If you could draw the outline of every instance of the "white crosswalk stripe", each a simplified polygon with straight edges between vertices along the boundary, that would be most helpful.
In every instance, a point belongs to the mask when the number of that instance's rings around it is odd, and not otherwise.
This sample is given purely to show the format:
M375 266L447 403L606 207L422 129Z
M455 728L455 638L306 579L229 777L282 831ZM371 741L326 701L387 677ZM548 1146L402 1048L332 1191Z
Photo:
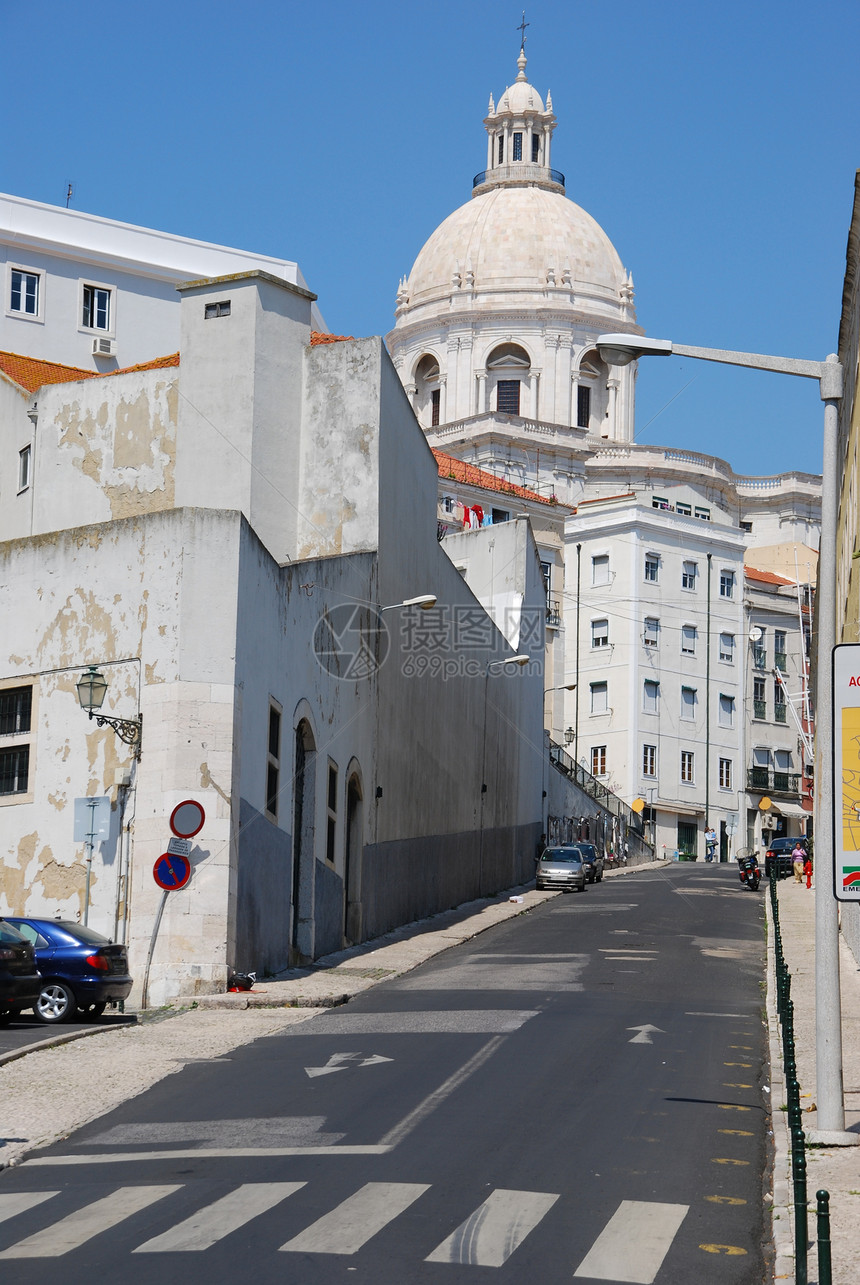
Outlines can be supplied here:
M306 1182L272 1182L244 1184L160 1235L139 1246L133 1252L138 1253L194 1251L205 1250L255 1217L267 1211L306 1185Z
M123 1187L71 1214L44 1230L35 1234L0 1252L0 1259L57 1257L77 1248L97 1235L114 1227L127 1218L182 1188L181 1185Z
M690 1206L655 1202L623 1201L575 1272L573 1276L638 1285L652 1285L655 1278Z
M59 1194L56 1190L46 1192L33 1192L11 1193L0 1195L0 1222L16 1216Z
M556 1194L497 1189L447 1238L428 1257L424 1261L464 1264L491 1267L501 1267L523 1240L543 1218L560 1197Z
M349 1255L357 1252L362 1246L429 1189L429 1184L416 1184L371 1182L366 1184L357 1192L292 1239L280 1247L282 1251Z

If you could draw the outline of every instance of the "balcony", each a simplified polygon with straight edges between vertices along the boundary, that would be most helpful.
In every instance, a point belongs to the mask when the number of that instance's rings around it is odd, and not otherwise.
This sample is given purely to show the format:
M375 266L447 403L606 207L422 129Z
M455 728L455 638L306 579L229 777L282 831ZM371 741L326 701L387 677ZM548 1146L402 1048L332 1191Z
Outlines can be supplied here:
M546 608L546 624L551 627L558 628L561 626L561 619L560 600L552 599L547 599Z
M473 181L473 190L481 187L488 183L508 182L512 181L524 184L539 183L555 186L563 190L565 185L565 175L561 172L529 161L512 161L475 174Z
M753 660L753 664L755 668L763 670L767 668L767 657L766 648L759 646L754 646L752 652Z
M747 779L747 789L774 795L799 795L800 789L801 774L783 771L762 767L753 767L748 770Z
M786 673L787 663L787 653L783 651L775 651L774 656L774 666L779 669L782 673Z
M765 720L767 717L767 704L766 700L753 699L753 719Z
M781 703L776 703L774 710L774 717L776 722L784 724L787 722L787 708L785 704Z

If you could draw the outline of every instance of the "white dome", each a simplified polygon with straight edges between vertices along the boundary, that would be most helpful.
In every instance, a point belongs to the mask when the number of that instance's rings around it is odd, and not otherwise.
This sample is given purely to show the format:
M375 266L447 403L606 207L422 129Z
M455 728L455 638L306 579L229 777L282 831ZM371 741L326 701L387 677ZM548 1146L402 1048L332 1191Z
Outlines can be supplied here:
M506 89L499 102L498 113L509 112L517 116L535 112L544 113L544 104L540 95L534 87L523 78L519 79L510 87Z
M408 277L403 320L414 320L416 311L424 317L433 303L451 300L452 287L469 286L484 303L487 294L506 296L509 304L511 293L526 293L536 302L536 295L546 302L548 290L584 295L603 312L620 314L627 275L610 239L588 213L562 195L537 187L497 187L476 197L456 210L437 228L421 250Z

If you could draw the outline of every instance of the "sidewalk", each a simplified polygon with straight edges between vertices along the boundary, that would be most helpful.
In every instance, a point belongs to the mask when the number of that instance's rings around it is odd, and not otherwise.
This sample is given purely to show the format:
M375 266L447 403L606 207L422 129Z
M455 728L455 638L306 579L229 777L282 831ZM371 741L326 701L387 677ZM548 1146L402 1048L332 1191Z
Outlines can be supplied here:
M780 923L786 963L791 972L797 1066L806 1131L817 1128L814 957L814 893L790 880L781 880L778 886ZM807 1186L810 1214L809 1283L819 1282L816 1251L815 1192L824 1187L830 1194L833 1285L855 1285L860 1279L860 1244L856 1230L860 1207L860 1147L807 1147ZM794 1281L794 1232L787 1118L781 1056L781 1044L775 1007L775 981L773 955L773 935L768 898L768 1021L770 1030L775 1158L774 1163L774 1206L775 1280ZM840 937L840 961L846 1129L860 1133L860 971L854 958Z
M311 967L292 970L277 979L258 983L252 992L200 997L193 1009L148 1014L139 1024L96 1031L68 1042L69 1029L57 1033L56 1041L0 1065L0 1168L20 1163L30 1151L57 1140L152 1087L157 1082L188 1064L228 1056L231 1050L265 1036L277 1034L392 977L399 976L440 953L561 894L520 888L506 891L495 898L472 902L394 931L378 939L319 960ZM608 872L606 878L625 877L666 864L655 862Z

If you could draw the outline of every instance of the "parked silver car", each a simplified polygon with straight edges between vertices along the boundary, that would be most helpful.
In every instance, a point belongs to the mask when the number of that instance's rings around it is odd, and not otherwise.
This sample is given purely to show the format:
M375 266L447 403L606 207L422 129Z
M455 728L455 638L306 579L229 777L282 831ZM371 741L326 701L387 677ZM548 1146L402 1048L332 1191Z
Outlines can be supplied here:
M537 890L552 889L585 891L587 876L587 870L581 854L574 848L560 846L545 849L537 864L536 875L536 886Z

